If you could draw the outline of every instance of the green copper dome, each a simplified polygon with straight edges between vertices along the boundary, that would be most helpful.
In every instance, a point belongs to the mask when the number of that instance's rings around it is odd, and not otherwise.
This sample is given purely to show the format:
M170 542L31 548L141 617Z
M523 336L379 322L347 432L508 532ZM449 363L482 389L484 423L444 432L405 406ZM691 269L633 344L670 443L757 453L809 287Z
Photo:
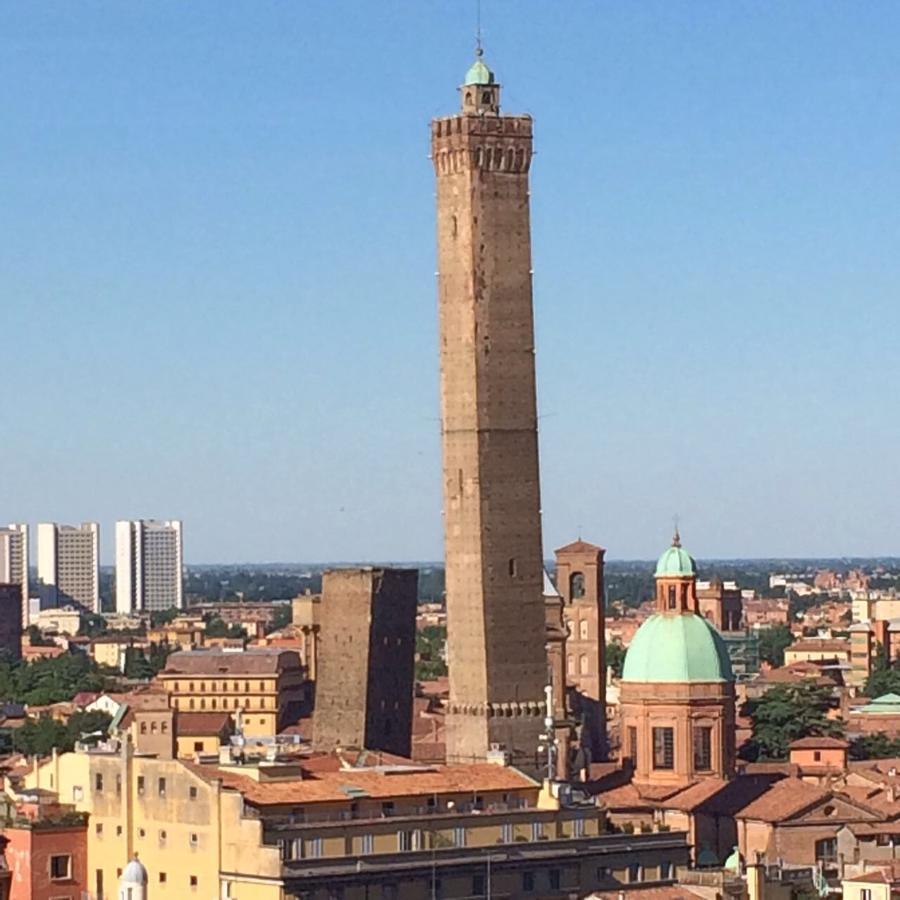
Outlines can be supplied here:
M464 82L464 86L473 85L486 85L493 84L495 80L494 74L482 60L478 58L467 71Z
M731 682L733 677L728 651L722 638L713 626L704 618L694 613L674 615L656 613L645 621L637 631L627 650L622 677L624 682Z
M655 577L676 576L694 576L696 572L696 566L693 559L681 546L679 534L676 530L672 545L659 558L655 572Z

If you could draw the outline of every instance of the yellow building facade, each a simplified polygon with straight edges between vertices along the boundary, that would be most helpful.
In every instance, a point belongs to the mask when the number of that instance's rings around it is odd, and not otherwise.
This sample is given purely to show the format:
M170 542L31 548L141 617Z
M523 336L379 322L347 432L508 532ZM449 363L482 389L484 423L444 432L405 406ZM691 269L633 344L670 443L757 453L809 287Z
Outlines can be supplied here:
M264 647L235 652L213 649L198 649L171 654L164 669L157 676L157 683L169 693L173 708L181 712L229 712L237 720L243 735L248 738L275 736L281 728L295 721L306 707L306 685L305 672L295 651Z
M135 755L126 741L119 752L82 751L53 756L36 767L25 779L27 787L56 791L61 802L70 802L80 811L89 812L88 839L88 884L95 900L116 898L118 879L128 860L137 855L149 873L149 888L154 898L176 900L192 897L204 900L282 900L281 860L277 847L262 846L260 821L242 816L242 799L239 793L223 790L221 781L204 779L183 762Z

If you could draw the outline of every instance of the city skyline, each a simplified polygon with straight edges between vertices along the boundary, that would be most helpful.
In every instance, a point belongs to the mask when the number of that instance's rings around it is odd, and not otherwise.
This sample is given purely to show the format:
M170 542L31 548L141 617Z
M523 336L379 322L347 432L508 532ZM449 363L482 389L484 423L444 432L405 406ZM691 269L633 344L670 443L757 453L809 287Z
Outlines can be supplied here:
M5 153L17 180L2 187L8 296L15 296L11 367L27 370L0 507L4 521L114 521L130 509L167 511L191 523L186 562L440 559L441 533L431 168L422 150L428 120L472 60L470 23L465 15L407 5L349 15L349 4L309 5L302 14L266 3L212 18L210 3L187 10L163 2L150 13L98 4L93 14L3 10L4 82L24 86L10 101L14 136ZM485 4L486 57L506 90L505 111L536 114L534 267L545 555L579 534L608 548L610 559L652 558L677 512L700 558L874 556L896 552L890 491L897 426L889 413L898 373L891 338L898 324L895 196L898 89L887 23L900 13L884 3L858 10L721 10L710 4L646 4L627 10L572 3L564 23L534 3L522 17L501 3ZM51 64L28 51L49 27L57 52ZM65 398L69 389L91 397L91 415ZM100 558L111 559L106 526ZM334 78L311 78L332 63Z

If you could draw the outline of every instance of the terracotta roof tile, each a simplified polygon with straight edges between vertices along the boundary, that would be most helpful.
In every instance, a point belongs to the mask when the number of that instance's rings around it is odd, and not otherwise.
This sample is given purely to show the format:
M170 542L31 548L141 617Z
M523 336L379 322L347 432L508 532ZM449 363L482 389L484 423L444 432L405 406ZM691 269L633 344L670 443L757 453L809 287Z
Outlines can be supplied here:
M347 801L354 795L386 800L395 797L531 789L538 789L538 783L516 769L490 764L440 766L416 768L407 762L406 771L349 768L336 771L308 772L309 777L282 781L259 782L248 776L213 766L188 765L199 775L207 779L221 779L225 787L239 791L248 802L257 806L298 805L322 802Z
M178 736L196 736L221 735L230 730L231 722L231 715L226 712L178 712L176 719L175 729Z
M275 675L284 664L290 667L299 667L300 661L296 651L272 647L254 647L238 652L231 652L219 649L198 649L187 651L176 651L168 657L165 668L160 674L164 676L189 675L213 677L223 674L227 677L249 675Z
M829 796L829 792L796 778L790 777L776 782L761 795L740 810L738 816L744 819L754 819L771 822L780 822L817 803Z
M830 737L820 736L808 736L794 741L789 744L789 749L793 750L812 749L846 749L850 746L848 742L844 740Z

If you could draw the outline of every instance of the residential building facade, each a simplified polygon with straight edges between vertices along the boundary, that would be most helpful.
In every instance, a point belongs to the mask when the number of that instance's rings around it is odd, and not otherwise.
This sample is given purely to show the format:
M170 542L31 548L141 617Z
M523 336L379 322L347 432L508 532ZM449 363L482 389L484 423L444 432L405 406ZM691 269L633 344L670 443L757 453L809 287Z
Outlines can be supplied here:
M156 677L158 684L169 693L172 708L186 712L228 711L234 720L237 732L248 739L274 737L285 725L294 723L309 707L309 692L304 670L295 651L276 648L260 647L236 652L217 649L197 649L172 653L168 658L165 667Z
M29 624L29 545L28 526L23 523L12 523L0 529L0 584L13 584L19 587L22 609L21 617L24 628Z
M180 521L135 520L116 522L116 611L120 613L160 611L174 607L184 608L183 583L183 552L182 525Z
M100 612L99 552L99 525L93 521L76 526L45 522L37 524L37 560L38 590L41 609L64 607L74 605L90 612Z

